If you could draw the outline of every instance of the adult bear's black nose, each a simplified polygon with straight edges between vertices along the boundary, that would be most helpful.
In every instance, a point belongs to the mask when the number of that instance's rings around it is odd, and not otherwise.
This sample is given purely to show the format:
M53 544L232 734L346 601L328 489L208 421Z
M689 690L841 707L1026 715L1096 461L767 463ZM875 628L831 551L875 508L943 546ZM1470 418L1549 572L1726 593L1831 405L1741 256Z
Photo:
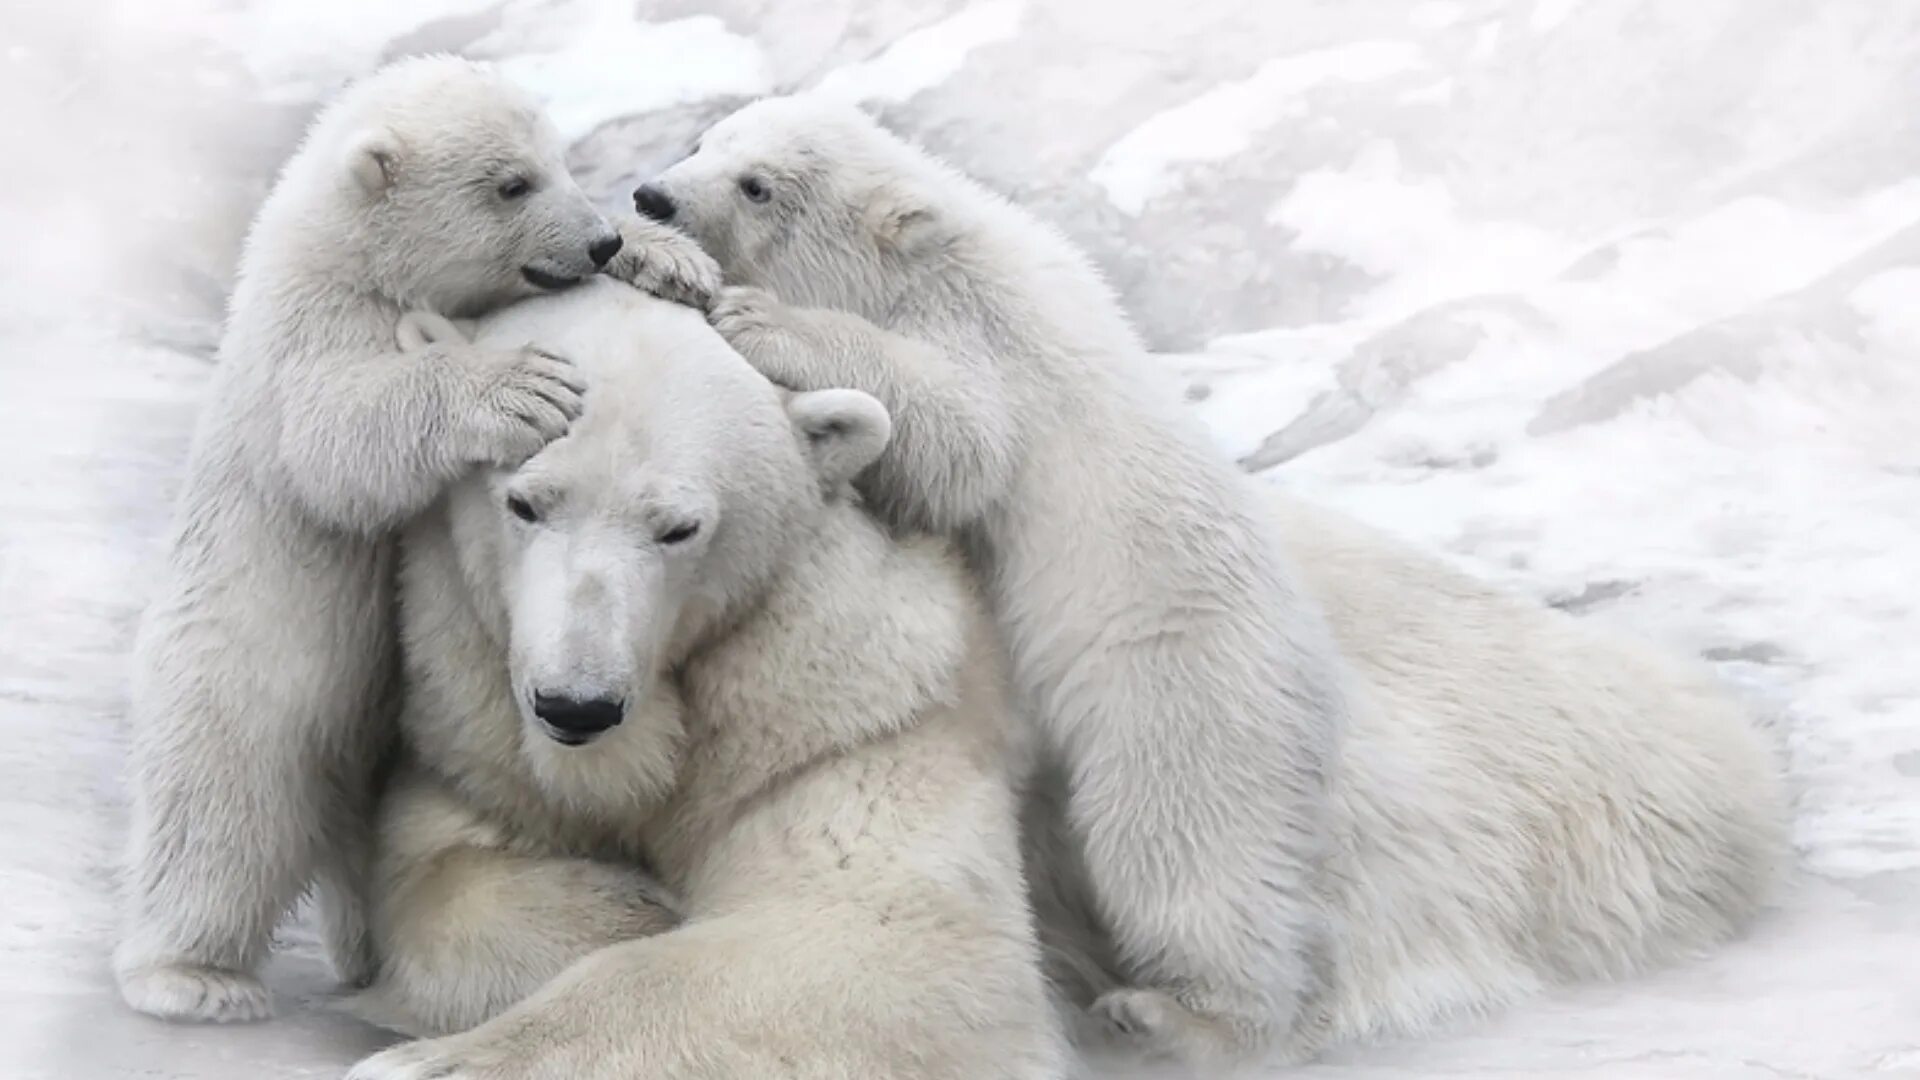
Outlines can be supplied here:
M666 193L649 182L636 189L633 195L636 209L642 214L652 219L663 223L668 222L674 217L676 209L674 202Z
M548 728L556 741L578 746L618 724L623 720L624 703L614 699L579 699L563 695L536 693L534 699L534 713Z
M588 250L590 258L596 267L604 267L623 247L623 238L617 233L612 233L592 243Z

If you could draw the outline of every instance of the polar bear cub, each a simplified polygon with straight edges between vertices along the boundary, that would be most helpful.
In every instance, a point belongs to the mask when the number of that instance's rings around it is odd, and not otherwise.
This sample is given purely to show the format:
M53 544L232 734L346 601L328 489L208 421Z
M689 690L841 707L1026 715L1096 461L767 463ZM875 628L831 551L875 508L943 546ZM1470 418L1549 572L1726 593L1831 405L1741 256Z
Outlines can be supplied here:
M394 319L410 307L459 314L570 286L603 269L660 292L699 300L716 281L711 261L667 228L608 225L567 174L560 136L530 100L483 66L448 57L399 61L350 88L318 116L253 222L242 258L211 402L201 422L174 532L167 577L141 625L133 690L133 820L125 934L115 960L121 991L135 1009L172 1019L239 1020L265 1015L269 999L253 973L284 910L318 878L334 961L348 980L363 978L370 966L355 888L376 758L391 733L383 703L391 664L390 534L475 464L514 465L566 430L581 408L583 383L567 361L535 349L441 345L404 359L393 347Z
M567 175L557 134L528 100L481 66L431 57L394 64L349 89L318 116L255 219L243 253L212 395L197 433L165 578L139 631L132 708L133 837L127 888L128 924L115 961L121 992L137 1010L174 1019L241 1020L266 1015L269 999L253 973L278 919L316 876L327 890L335 959L349 979L365 975L368 957L352 891L375 763L391 724L381 708L391 659L390 534L475 463L515 464L564 432L581 407L583 382L566 361L532 348L441 347L404 360L393 347L393 321L409 306L460 312L573 283L595 272L623 243Z
M1036 861L1030 873L1056 955L1091 954L1074 972L1097 1024L1130 1045L1196 1062L1309 1053L1332 1039L1420 1029L1449 1014L1482 1010L1549 979L1626 971L1724 937L1757 906L1781 850L1780 799L1765 746L1737 711L1689 679L1327 516L1325 522L1231 470L1158 391L1122 310L1084 258L1053 230L845 106L792 97L754 103L704 133L697 151L634 194L641 213L689 230L744 287L723 291L710 317L761 372L793 389L846 385L873 392L895 416L896 438L860 486L892 519L956 533L968 540L1012 650L1016 684L1035 708L1056 760L1029 807Z
M1142 347L1096 272L1056 232L879 128L855 110L792 97L755 103L709 129L695 152L634 194L641 212L689 231L718 260L729 279L770 289L793 308L754 288L724 291L712 311L714 325L773 382L801 390L844 384L875 394L895 418L896 438L860 488L889 519L967 538L1011 653L1014 682L1059 757L1072 790L1067 806L1104 919L1125 958L1130 981L1095 1005L1117 1025L1208 1059L1256 1053L1288 1030L1314 983L1328 928L1313 898L1313 876L1329 844L1327 778L1348 721L1344 664L1315 601L1303 593L1259 489L1219 456L1169 395L1158 394Z
M423 1077L1054 1077L1063 1069L1021 881L1012 770L1017 761L997 640L960 560L938 539L891 536L858 506L847 485L885 446L890 421L873 398L840 389L785 395L756 374L694 313L610 285L519 305L484 322L479 341L501 349L532 341L576 357L594 378L593 400L571 434L514 471L497 470L462 483L407 533L403 582L408 783L386 807L382 865L417 869L382 875L375 920L387 956L451 956L475 981L424 965L384 968L373 993L417 1030L458 1028L508 1003L469 992L486 970L580 958L534 995L465 1033L393 1048L354 1069L357 1080ZM658 933L635 868L644 852L683 921ZM459 888L475 874L514 885L498 895ZM401 939L426 927L427 950ZM515 988L541 981L508 971Z

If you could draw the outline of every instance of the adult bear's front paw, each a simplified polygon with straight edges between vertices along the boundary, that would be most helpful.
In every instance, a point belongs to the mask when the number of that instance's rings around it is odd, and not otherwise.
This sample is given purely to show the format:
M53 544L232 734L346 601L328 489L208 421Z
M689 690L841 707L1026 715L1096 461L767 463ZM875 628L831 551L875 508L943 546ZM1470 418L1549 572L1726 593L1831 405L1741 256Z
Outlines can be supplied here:
M637 1075L622 1064L616 1048L594 1037L597 1032L565 1024L541 1024L536 1017L499 1017L469 1032L400 1044L361 1060L347 1075L346 1080L599 1080ZM627 1034L616 1028L611 1035Z
M423 1039L394 1046L362 1060L347 1074L346 1080L534 1080L548 1076L537 1064L537 1047L529 1046L517 1055L508 1056L484 1052L474 1045L471 1033L440 1038Z
M471 1080L492 1074L470 1068L450 1039L429 1039L400 1044L361 1060L347 1075L346 1080Z

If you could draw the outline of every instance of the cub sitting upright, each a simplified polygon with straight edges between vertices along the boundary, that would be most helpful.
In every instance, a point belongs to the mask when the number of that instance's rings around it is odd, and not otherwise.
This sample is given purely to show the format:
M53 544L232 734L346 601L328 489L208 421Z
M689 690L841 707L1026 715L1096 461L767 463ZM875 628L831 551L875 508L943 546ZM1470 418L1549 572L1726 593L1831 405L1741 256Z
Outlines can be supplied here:
M198 429L165 578L140 630L133 689L133 815L127 927L114 964L123 995L135 1009L166 1018L226 1021L265 1016L269 998L253 973L279 917L316 878L328 893L329 945L344 976L363 978L370 965L354 881L375 764L390 725L381 710L392 653L391 532L477 463L516 464L564 432L581 409L583 384L569 363L531 348L437 347L403 357L393 346L394 321L409 307L459 314L582 281L619 253L623 242L566 173L559 136L532 103L484 67L445 57L398 62L349 89L317 118L253 223L239 269L212 399ZM627 256L632 271L700 273L700 260L644 259Z
M1326 941L1311 882L1328 840L1326 776L1349 718L1342 661L1317 604L1298 587L1264 498L1152 384L1143 347L1094 269L1056 232L880 128L856 110L794 97L757 102L709 130L698 151L634 194L642 213L685 227L735 280L766 287L804 308L785 308L757 289L725 291L711 312L714 325L771 380L803 391L841 384L874 393L894 416L895 439L862 485L875 507L895 520L967 539L1012 651L1014 680L1061 758L1072 789L1068 809L1097 899L1135 985L1104 994L1094 1010L1115 1026L1185 1058L1235 1058L1259 1051L1290 1030Z

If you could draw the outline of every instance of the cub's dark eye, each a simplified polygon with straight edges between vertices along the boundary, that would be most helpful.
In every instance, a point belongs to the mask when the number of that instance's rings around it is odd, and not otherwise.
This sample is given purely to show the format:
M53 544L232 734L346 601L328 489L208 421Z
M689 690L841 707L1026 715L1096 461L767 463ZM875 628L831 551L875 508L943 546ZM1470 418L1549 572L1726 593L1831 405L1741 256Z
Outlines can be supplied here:
M514 177L500 184L497 190L499 195L502 199L510 201L517 200L526 196L532 191L532 183L524 177Z
M770 188L759 177L750 175L740 178L739 183L739 188L743 195L751 201L757 203L765 203L771 198Z
M674 526L659 534L657 538L662 545L674 545L686 542L696 536L700 530L700 524L696 522Z
M506 500L506 506L514 516L527 523L536 523L538 519L538 514L532 505L519 495L509 495Z

